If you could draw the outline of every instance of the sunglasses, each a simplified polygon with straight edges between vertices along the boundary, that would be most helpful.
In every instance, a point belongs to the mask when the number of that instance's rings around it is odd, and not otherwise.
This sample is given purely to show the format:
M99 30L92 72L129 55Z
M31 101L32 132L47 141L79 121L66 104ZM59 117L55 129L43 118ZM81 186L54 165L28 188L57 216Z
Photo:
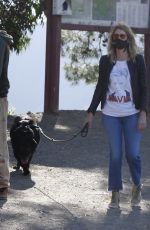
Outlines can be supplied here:
M123 40L127 38L127 35L125 34L116 34L118 33L112 35L113 40L119 39L119 38Z

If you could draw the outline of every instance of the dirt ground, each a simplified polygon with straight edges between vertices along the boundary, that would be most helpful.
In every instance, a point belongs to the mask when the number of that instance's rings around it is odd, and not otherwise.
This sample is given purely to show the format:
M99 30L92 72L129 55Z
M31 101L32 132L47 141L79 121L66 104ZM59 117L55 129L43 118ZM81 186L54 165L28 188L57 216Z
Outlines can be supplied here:
M140 207L132 209L130 205L131 189L132 186L128 168L125 158L123 164L123 178L124 188L121 194L121 206L119 210L107 208L110 200L110 194L107 190L108 158L108 145L101 125L100 112L96 112L93 127L85 138L78 136L71 141L65 142L51 142L41 135L41 140L36 152L32 160L31 169L31 176L23 176L21 170L17 171L13 170L13 165L16 163L13 155L9 137L8 142L10 154L10 190L7 202L0 202L0 230L94 230L150 230L150 117L148 117L148 127L144 133L142 144L142 157L143 165L142 174L143 192L142 190L143 200ZM47 135L56 139L67 139L82 128L86 115L86 111L60 111L58 115L47 115L40 113L35 114L38 120L40 126ZM14 118L13 116L8 116L8 130Z

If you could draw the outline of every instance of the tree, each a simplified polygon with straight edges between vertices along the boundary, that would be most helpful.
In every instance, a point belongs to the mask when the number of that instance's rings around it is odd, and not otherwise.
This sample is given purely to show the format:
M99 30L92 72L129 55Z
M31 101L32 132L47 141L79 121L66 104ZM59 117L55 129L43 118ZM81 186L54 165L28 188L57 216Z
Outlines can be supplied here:
M101 55L105 52L105 48L107 43L108 38L107 37L107 33L92 32L82 31L67 31L63 30L62 33L62 42L61 55L67 59L67 60L64 67L66 74L66 79L72 83L73 84L78 84L80 80L83 80L88 84L95 82L98 76L98 62Z
M12 35L14 40L13 49L18 53L24 48L26 48L30 40L29 34L32 34L34 30L37 23L43 23L43 15L44 17L42 6L40 2L40 0L1 0L0 3L0 29L4 29L5 30L11 35Z

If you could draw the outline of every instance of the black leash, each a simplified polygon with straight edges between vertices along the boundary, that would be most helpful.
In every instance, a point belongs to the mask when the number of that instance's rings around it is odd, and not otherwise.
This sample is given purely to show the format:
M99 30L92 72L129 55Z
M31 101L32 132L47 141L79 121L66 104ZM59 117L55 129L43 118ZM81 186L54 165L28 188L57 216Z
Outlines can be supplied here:
M71 138L65 139L55 139L48 136L44 133L41 127L39 127L41 133L44 137L53 142L62 142L71 141L72 140L80 134L82 138L83 137L86 137L88 133L88 122L87 122L80 131L74 134Z

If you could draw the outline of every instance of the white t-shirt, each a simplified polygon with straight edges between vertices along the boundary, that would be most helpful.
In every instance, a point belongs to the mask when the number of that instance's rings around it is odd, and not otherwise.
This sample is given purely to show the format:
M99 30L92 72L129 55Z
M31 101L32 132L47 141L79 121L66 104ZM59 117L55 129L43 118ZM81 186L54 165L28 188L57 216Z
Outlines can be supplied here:
M102 108L102 113L107 115L114 116L118 117L131 115L136 113L139 112L135 107L133 100L131 85L130 79L130 75L126 61L117 61L112 70L110 74L110 78L109 83L107 95L106 102L103 109Z

